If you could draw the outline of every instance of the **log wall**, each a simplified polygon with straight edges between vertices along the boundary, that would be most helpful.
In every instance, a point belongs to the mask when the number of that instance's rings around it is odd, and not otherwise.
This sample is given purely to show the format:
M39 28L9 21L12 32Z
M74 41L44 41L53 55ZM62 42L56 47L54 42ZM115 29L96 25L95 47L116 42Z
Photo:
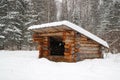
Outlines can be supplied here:
M98 58L102 58L101 49L101 45L94 41L81 34L76 33L75 40L75 52L76 50L75 55L75 60L77 61L85 59Z
M74 31L70 31L68 32L64 32L63 35L63 40L65 43L65 47L64 58L68 60L69 62L73 62L74 60L74 56L73 56L75 48L74 49L75 43L74 45L75 41L75 37L74 39L75 34Z
M33 41L38 42L39 46L38 45L39 53L40 53L39 58L44 57L48 58L49 60L58 61L70 62L74 62L79 61L85 59L97 58L101 58L102 57L101 50L100 52L101 45L94 41L90 39L85 36L74 31L64 31L64 32L48 33L41 34L39 33L34 33L33 37ZM65 49L64 56L52 56L50 55L49 44L49 37L51 36L58 36L62 37L63 41L66 44L64 45Z

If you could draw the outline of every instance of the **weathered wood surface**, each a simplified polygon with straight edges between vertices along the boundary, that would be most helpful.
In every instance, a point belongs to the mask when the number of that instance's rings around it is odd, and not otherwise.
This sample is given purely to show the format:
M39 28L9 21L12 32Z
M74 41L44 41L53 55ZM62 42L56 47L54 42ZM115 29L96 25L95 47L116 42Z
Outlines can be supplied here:
M101 58L102 56L101 52L100 51L100 47L101 45L94 41L90 39L83 35L77 33L77 35L75 31L68 31L61 29L56 28L55 30L57 30L60 32L50 31L53 29L49 28L50 29L52 29L48 31L50 32L44 33L35 33L33 36L33 40L38 42L40 46L39 45L39 50L41 54L40 57L43 56L41 57L45 57L51 60L58 61L64 61L71 62L78 61L83 59L92 58ZM64 56L51 56L50 54L49 41L49 37L52 37L50 36L55 37L55 35L57 39L57 36L61 38L58 38L63 41L66 44L64 45L65 49Z
M85 47L81 46L80 49L80 50L84 50L93 51L98 51L99 49L99 47L93 47L89 46Z
M72 54L76 51L74 51L75 48L74 47L75 43L74 45L75 40L75 36L74 38L75 33L73 31L69 32L64 32L63 35L63 39L65 43L65 47L64 45L65 49L64 55L66 55L63 57L66 57L64 58L71 62L75 60L72 59L74 59Z
M80 44L80 46L85 47L99 47L101 45L97 44Z
M94 41L90 39L85 36L80 34L76 34L75 39L75 52L74 57L75 55L74 59L77 61L84 59L98 58L99 58L103 57L101 56L100 47L101 45Z

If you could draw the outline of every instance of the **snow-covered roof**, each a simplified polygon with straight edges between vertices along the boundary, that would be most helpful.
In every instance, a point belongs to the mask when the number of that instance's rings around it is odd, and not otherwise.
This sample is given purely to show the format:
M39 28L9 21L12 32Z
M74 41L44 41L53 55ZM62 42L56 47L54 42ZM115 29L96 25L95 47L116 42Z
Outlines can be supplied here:
M91 33L79 26L77 26L77 25L65 20L65 21L54 22L42 24L40 25L34 25L28 28L28 30L32 30L45 28L52 27L57 27L55 26L60 27L62 25L64 25L82 34L97 42L102 45L108 48L109 48L109 47L106 41L105 41Z

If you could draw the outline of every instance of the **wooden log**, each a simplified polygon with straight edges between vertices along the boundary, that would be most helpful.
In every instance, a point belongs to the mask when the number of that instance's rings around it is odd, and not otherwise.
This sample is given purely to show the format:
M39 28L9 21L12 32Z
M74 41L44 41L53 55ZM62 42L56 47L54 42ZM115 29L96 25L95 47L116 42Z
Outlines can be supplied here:
M35 38L34 40L33 38L33 42L37 42L41 40Z
M43 52L42 45L39 44L38 46L39 52L39 58L43 57Z
M66 31L66 36L74 36L75 32L74 34L74 31Z
M88 46L90 47L80 47L80 50L85 50L94 51L98 50L96 51L100 50L99 47L94 47Z
M41 36L62 36L63 34L63 32L58 32L56 33L46 33L38 34Z
M63 42L65 42L66 38L66 32L63 32Z
M44 41L43 42L44 45L48 45L48 42Z
M81 45L82 44L99 44L94 41L79 41Z
M98 54L82 54L81 52L80 57L82 59L86 59L99 58L103 58Z
M87 51L83 50L79 50L80 54L81 53L91 54L96 53L96 54L100 52L98 51L93 51L85 50Z
M44 37L43 42L48 42L48 40L49 39L45 38Z
M68 37L67 35L66 39L69 40L74 40L74 36L70 36Z
M43 38L32 38L34 39L43 40Z
M71 40L65 40L65 43L73 43L75 41Z
M64 56L68 56L72 54L65 52L64 51Z
M71 60L72 59L72 55L67 55L69 56L64 56L65 59Z
M71 53L71 48L65 48L65 52L67 53Z
M45 57L49 56L49 51L47 50L43 50L43 56Z
M74 49L75 53L79 52L79 49L75 49L75 51Z
M101 45L97 44L80 44L81 47L99 47Z
M67 48L71 48L71 45L69 44L65 44L65 46L63 47Z

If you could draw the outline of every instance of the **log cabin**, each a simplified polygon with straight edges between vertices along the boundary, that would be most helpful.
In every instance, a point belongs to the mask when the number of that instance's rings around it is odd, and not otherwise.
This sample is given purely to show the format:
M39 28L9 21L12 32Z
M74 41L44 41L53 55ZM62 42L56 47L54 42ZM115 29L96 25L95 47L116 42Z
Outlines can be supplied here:
M110 48L109 47L107 43L107 42L98 37L84 29L80 26L78 26L75 24L68 21L58 21L60 22L55 22L47 23L39 25L34 25L29 27L28 30L30 30L34 32L33 35L33 41L38 43L39 57L39 58L43 58L43 57L53 61L60 62L76 62L85 59L102 58L103 58L102 49L102 47L106 48Z

